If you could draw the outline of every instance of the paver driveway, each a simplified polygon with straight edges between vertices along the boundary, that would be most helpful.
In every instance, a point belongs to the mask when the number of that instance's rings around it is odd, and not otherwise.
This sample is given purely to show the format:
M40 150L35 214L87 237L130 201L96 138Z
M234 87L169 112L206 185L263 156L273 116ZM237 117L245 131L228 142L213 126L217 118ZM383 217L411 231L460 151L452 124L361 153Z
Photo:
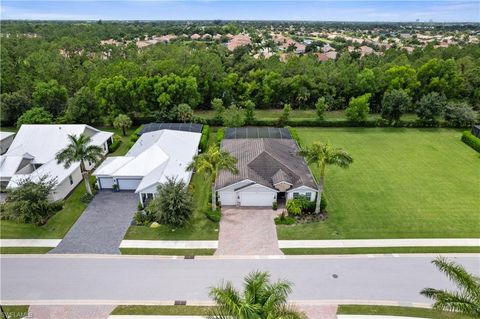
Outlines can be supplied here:
M252 208L247 208L225 207L222 210L222 217L220 223L220 229L218 247L214 255L283 255L278 246L278 242L274 218L279 212L264 207Z
M137 208L138 200L138 195L133 193L105 191L100 191L93 199L80 217L57 247L49 253L96 254L120 254L119 246L132 220L134 214Z

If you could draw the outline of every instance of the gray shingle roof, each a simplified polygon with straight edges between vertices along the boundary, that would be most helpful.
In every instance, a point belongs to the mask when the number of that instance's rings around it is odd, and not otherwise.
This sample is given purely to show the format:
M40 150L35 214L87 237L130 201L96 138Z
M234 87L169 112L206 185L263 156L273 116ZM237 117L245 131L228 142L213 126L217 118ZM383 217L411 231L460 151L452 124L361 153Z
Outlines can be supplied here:
M237 166L239 173L234 175L227 171L220 171L217 177L216 184L216 188L219 189L237 182L248 179L260 184L274 189L274 184L284 180L292 184L292 188L303 186L307 186L316 189L317 186L305 160L298 153L299 149L295 141L291 139L280 139L258 138L256 139L224 139L220 147L238 159Z

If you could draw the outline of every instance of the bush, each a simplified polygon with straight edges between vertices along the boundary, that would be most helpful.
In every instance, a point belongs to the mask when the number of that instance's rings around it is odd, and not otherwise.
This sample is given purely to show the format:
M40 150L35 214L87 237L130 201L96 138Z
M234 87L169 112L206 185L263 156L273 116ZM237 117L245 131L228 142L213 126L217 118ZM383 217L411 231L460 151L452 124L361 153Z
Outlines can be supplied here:
M51 204L51 208L53 212L57 212L63 209L64 203L65 203L64 200L59 200L55 202L52 202Z
M450 126L457 127L467 127L475 123L477 116L476 112L467 103L463 102L451 102L447 104L445 110L444 117L447 122Z
M116 151L120 146L122 142L123 141L119 139L115 136L113 137L113 141L109 146L109 153L112 153Z
M469 131L464 131L461 138L462 142L463 142L475 150L480 153L480 138L478 138L475 136Z
M203 125L202 130L202 134L199 146L202 152L206 150L208 147L208 143L209 139L210 129L209 125Z
M293 139L294 139L297 143L300 148L302 145L302 143L299 135L296 129L292 128L291 126L287 126L287 128L289 131L292 138Z
M143 127L143 125L140 125L130 136L130 141L134 143L139 139L139 135L138 134L141 130Z
M93 199L93 195L91 195L87 193L83 194L80 198L80 202L85 203L83 204L88 204Z
M294 200L289 200L286 205L287 210L289 215L300 215L302 212L301 206L297 200L293 199Z
M213 222L217 222L216 223L220 222L221 217L221 213L220 209L213 210L209 209L207 209L204 213L207 218L208 219Z
M410 107L411 103L411 99L409 95L403 90L394 90L385 92L382 101L382 106L381 115L383 119L387 120L391 123L398 122L400 119L401 115L405 113Z
M326 210L327 205L328 203L326 198L323 192L322 192L321 196L320 211L321 212L325 212Z
M225 133L225 129L223 128L219 128L216 135L216 144L219 146L220 145L222 140L223 140Z
M45 110L44 108L40 107L34 107L24 112L18 119L15 126L19 127L24 124L49 124L53 122L53 118L52 114Z
M246 121L245 115L243 109L240 108L233 104L232 104L223 115L223 126L230 127L241 127L245 125L245 121Z
M292 217L286 215L284 210L280 216L275 218L274 220L276 225L291 225L295 223L295 219Z
M278 119L276 125L278 127L284 127L288 123L290 116L291 110L292 112L292 106L291 108L290 104L285 104L283 108L282 113Z
M364 121L366 118L370 110L370 100L371 94L367 93L358 97L355 97L351 99L345 113L348 119L352 121Z
M274 201L272 204L272 208L273 210L277 210L278 209L278 205L277 201Z
M151 223L155 221L156 216L147 210L143 210L145 211L140 211L136 212L134 216L134 220L137 225L142 225L147 226Z

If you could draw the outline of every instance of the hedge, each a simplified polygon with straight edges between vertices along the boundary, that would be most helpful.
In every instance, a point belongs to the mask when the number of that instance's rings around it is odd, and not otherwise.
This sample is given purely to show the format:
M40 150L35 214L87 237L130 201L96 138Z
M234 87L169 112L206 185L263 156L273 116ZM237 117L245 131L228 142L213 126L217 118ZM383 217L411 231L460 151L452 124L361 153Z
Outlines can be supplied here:
M291 126L287 126L287 128L289 131L292 138L293 139L297 142L298 145L301 149L302 143L302 142L298 133L296 129L292 128Z
M118 149L122 142L120 139L114 139L114 141L110 144L108 148L109 148L109 153L113 153L114 152Z
M462 135L461 140L466 144L475 150L480 153L480 138L478 138L475 136L469 131L464 131Z
M225 129L223 128L219 128L216 135L216 144L219 146L220 145L222 140L223 140L225 133Z
M130 136L130 141L134 143L139 139L139 135L138 134L141 130L143 128L143 124L139 126Z
M199 145L202 152L206 150L208 146L209 136L210 132L210 128L209 125L203 125L202 130L202 137L201 135L200 145Z

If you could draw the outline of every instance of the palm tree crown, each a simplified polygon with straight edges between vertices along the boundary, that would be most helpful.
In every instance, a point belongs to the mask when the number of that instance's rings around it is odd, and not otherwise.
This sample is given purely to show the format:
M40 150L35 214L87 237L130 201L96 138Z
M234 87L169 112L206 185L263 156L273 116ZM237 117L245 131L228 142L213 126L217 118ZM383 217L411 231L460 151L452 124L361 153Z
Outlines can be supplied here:
M243 294L239 293L233 286L231 282L222 283L219 287L210 288L210 297L216 302L216 306L212 312L210 318L224 319L228 318L237 319L300 319L305 318L304 314L296 311L288 306L287 301L288 296L292 291L290 282L282 280L275 283L270 283L270 278L269 273L256 271L248 274L244 281L244 290Z
M220 170L227 170L233 174L238 174L238 170L236 166L237 160L235 157L231 155L227 152L222 150L217 146L210 146L207 152L197 155L194 157L192 162L188 165L187 170L195 170L199 173L202 173L212 178L212 210L216 210L215 181L217 175Z
M88 176L88 172L85 166L85 161L96 164L103 155L103 150L101 147L94 145L90 145L91 139L88 135L80 134L78 138L74 135L68 135L69 144L63 149L59 151L56 155L57 163L64 163L64 168L69 168L73 163L80 162L80 169L82 173L85 183L86 188L88 193L92 195Z
M470 274L460 265L441 257L437 258L431 262L452 281L457 286L459 290L455 292L430 288L423 289L420 293L425 296L434 300L433 308L440 310L454 311L475 317L480 317L480 278L477 277Z
M338 166L342 168L348 168L351 163L353 162L353 158L344 150L340 148L335 148L332 144L328 143L314 142L311 146L303 149L298 153L303 156L304 156L308 164L316 164L319 169L320 178L318 187L318 192L317 196L316 203L315 213L320 213L321 193L323 190L323 186L325 173L325 169L327 165L334 165Z

